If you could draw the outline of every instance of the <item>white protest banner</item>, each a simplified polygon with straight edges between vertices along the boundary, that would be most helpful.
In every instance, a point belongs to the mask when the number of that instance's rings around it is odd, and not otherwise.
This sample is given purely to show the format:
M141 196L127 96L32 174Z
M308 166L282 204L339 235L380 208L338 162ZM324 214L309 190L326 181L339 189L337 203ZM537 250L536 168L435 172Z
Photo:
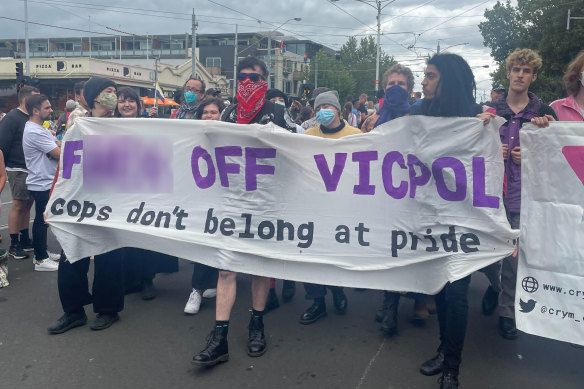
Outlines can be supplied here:
M274 125L240 125L209 121L122 119L81 119L65 137L58 180L47 207L48 220L70 261L127 246L146 248L228 270L293 280L337 285L435 293L449 280L459 279L511 253L517 233L509 228L501 201L503 167L497 120L485 127L479 119L444 119L424 117L405 117L393 121L371 132L334 140L290 133Z
M521 171L522 177L521 230L515 306L517 328L528 333L559 340L584 345L584 141L584 123L572 122L552 122L549 128L540 129L532 125L522 128L520 135L521 145Z

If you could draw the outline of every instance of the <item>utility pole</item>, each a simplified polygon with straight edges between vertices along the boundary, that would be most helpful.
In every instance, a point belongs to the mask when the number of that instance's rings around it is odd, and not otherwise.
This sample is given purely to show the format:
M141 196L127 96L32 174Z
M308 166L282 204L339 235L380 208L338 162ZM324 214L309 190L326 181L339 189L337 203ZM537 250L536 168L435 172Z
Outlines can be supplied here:
M268 64L267 64L269 76L268 74L268 89L270 89L272 88L271 81L271 73L272 57L271 38L271 32L270 30L268 37Z
M89 15L89 58L93 57L92 56L92 52L91 37L91 18Z
M314 88L315 90L318 86L318 53L317 53L314 58L315 58L315 84Z
M440 46L439 39L437 45L437 49L436 53L439 54L440 54Z
M377 37L376 60L376 77L374 90L376 93L379 88L379 76L380 56L380 34L381 36L380 27L380 17L382 8L381 6L381 2L382 1L378 0L376 4L377 4Z
M238 26L236 23L235 30L234 52L233 77L233 96L235 99L237 87L237 74L236 74L238 59Z
M192 20L192 77L196 79L196 29L197 27L194 9L193 7Z
M30 76L30 60L29 45L28 24L28 7L27 0L24 1L25 13L25 57L26 69L25 74L26 76Z

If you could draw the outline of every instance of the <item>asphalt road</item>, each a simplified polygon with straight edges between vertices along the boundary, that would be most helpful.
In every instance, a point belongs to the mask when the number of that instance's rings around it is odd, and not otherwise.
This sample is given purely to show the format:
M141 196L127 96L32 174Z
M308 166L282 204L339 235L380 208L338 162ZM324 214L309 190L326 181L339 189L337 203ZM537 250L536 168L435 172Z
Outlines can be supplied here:
M205 346L205 338L214 323L214 300L205 300L199 315L185 316L182 311L190 290L191 265L182 260L179 273L158 276L154 281L160 295L153 301L143 301L138 294L128 295L120 321L105 331L92 332L87 325L60 335L48 335L46 330L62 313L58 296L56 272L34 272L31 259L17 261L9 259L9 287L0 289L0 388L87 389L100 388L314 388L397 389L438 388L437 377L425 377L418 372L419 365L433 355L438 344L438 324L434 315L425 327L414 327L410 322L413 306L413 300L402 298L398 336L385 338L372 318L383 297L379 291L358 292L348 289L349 308L345 316L333 313L331 297L327 297L329 316L307 327L297 323L300 315L310 304L299 283L295 299L264 317L269 350L260 359L246 356L247 327L250 305L250 276L240 275L237 300L231 319L229 338L230 361L212 368L195 368L190 363L191 357ZM497 316L483 316L480 311L480 301L487 282L483 274L475 274L471 283L469 321L460 379L462 388L582 388L584 384L584 349L577 349L565 343L523 334L515 341L504 340L497 334ZM2 196L4 203L1 222L4 241L1 246L7 249L9 237L5 226L10 205L6 189ZM50 235L49 248L58 252L58 243ZM86 310L90 321L95 317L90 307Z

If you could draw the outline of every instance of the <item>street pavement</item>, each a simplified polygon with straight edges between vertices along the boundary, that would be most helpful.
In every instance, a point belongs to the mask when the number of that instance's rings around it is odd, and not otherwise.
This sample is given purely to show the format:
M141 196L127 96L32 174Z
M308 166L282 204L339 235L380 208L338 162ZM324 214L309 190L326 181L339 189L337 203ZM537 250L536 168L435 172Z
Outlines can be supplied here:
M328 316L307 327L297 323L300 315L312 303L304 298L304 290L299 282L295 299L265 316L268 351L260 358L249 358L246 353L247 327L250 305L250 276L240 275L238 280L237 299L231 318L229 334L230 361L211 368L198 368L191 365L191 357L205 347L205 338L214 325L214 300L204 300L200 313L192 316L183 315L183 308L189 294L192 265L181 260L179 273L158 275L154 281L159 293L155 300L143 301L138 294L127 295L120 321L107 330L95 332L84 326L60 335L48 335L46 329L62 315L58 294L56 272L34 272L31 259L17 261L9 259L9 287L0 289L0 388L86 389L121 388L160 389L169 388L308 388L401 389L438 388L437 377L425 377L418 372L419 364L434 355L438 342L438 323L433 315L424 328L411 325L413 301L402 297L398 336L385 338L372 318L382 299L382 292L346 290L349 302L347 315L340 316L334 312L331 295L327 296ZM565 343L523 334L515 341L504 340L497 333L497 316L483 316L480 310L481 297L487 285L485 275L478 273L473 276L469 297L469 320L460 378L462 388L584 388L584 350ZM1 220L2 248L8 248L9 239L6 222L10 206L7 187L2 196L4 204ZM49 249L57 253L59 245L50 234ZM91 307L85 307L91 323L94 317ZM282 285L278 282L278 295Z

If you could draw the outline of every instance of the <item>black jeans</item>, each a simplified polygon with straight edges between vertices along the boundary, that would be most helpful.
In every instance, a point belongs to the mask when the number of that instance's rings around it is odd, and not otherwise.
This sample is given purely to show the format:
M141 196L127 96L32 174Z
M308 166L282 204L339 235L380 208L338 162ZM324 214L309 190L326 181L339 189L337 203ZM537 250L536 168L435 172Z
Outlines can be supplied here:
M92 294L89 293L87 273L89 269L90 259L84 258L74 263L69 262L62 252L58 270L58 289L63 311L68 313L79 312L87 304L93 303L94 313L116 313L123 310L124 304L123 258L127 250L123 248L95 256L94 263L94 277Z
M435 297L440 331L440 339L441 343L439 348L444 354L443 372L458 374L467 326L468 312L468 291L471 277L470 275L457 281L447 283L443 289Z
M304 287L308 297L312 299L320 298L324 298L327 293L327 288L329 288L333 294L343 293L343 288L336 286L330 286L322 285L318 284L304 283Z
M47 204L49 200L50 190L44 191L29 191L34 200L35 208L35 218L33 224L32 234L33 238L33 244L35 259L40 260L48 258L47 247L47 231L48 227L44 220L43 216Z

